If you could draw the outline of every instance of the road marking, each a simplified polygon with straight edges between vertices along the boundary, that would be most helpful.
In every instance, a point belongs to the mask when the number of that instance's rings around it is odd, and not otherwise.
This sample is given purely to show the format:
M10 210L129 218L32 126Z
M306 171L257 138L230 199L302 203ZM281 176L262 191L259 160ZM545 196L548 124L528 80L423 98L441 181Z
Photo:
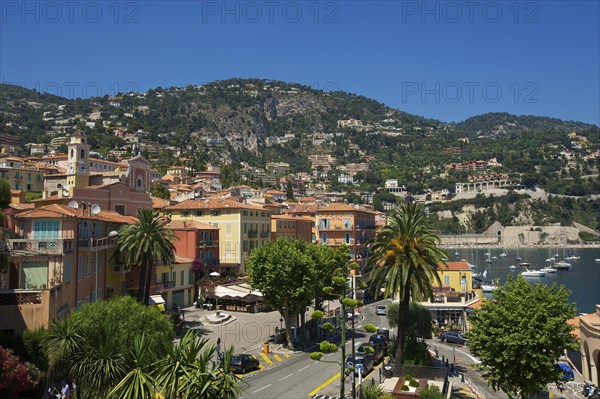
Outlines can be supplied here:
M274 357L278 362L282 362L282 358L277 354L275 354Z
M267 357L264 353L262 353L260 354L263 359L268 365L273 365L273 362L269 359L268 355Z
M285 379L290 377L294 374L290 374L278 380L279 381L285 380Z
M285 357L288 358L291 356L288 354L284 354Z
M273 384L269 384L253 392L254 393L256 393L262 390L267 388Z
M259 362L259 369L263 369L266 368L262 365L263 364Z
M310 367L312 365L309 365L304 367L301 369L297 371L300 372Z
M456 351L465 355L471 359L475 363L481 363L481 361L475 357L471 355L470 354L460 350L458 350Z
M341 373L339 371L337 374L331 377L331 378L309 393L308 396L312 396L324 388L338 378L339 378Z

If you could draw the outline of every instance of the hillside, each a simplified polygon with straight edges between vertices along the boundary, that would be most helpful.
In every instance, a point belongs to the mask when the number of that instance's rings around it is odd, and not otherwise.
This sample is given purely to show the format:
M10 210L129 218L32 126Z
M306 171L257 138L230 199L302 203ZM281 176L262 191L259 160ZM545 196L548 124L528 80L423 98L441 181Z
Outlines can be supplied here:
M457 124L456 128L472 135L483 136L489 136L518 133L531 132L581 132L595 127L594 125L573 121L564 121L559 119L553 118L529 115L524 115L518 116L505 113L487 113L469 118L462 122Z
M592 156L600 147L600 129L592 125L549 118L495 113L476 116L457 124L449 124L405 113L363 96L342 92L325 92L302 85L262 79L231 79L197 86L157 88L144 93L123 93L113 96L71 100L8 85L0 85L0 143L16 145L25 156L24 145L28 143L45 143L48 150L65 151L60 139L76 129L85 130L94 151L110 159L140 152L162 170L170 165L187 165L200 170L205 163L227 164L225 183L239 182L241 168L264 168L267 162L289 163L291 172L319 173L318 167L309 162L310 155L330 155L331 162L317 178L333 190L354 187L374 191L388 179L398 179L412 194L422 194L429 190L454 189L454 184L468 178L470 173L448 170L448 163L495 159L497 163L491 172L521 176L527 186L540 185L558 194L581 195L600 193L600 185L592 178L598 174L597 158ZM346 172L346 164L368 165L368 170L353 172L355 186L339 181ZM566 132L578 133L575 139L568 137ZM263 184L257 180L250 184Z

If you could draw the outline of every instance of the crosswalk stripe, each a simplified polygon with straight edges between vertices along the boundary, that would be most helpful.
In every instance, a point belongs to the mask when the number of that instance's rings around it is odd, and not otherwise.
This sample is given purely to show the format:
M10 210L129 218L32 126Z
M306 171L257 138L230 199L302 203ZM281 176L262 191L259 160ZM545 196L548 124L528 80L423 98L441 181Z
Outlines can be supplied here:
M264 361L269 365L273 365L273 363L270 358L263 353L260 354Z
M278 362L282 362L282 358L277 354L275 354L274 357Z

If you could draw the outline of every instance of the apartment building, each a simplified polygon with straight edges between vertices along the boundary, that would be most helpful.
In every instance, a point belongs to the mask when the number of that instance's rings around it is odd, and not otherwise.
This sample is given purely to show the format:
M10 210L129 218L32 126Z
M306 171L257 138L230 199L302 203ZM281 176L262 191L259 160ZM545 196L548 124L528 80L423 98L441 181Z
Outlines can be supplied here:
M354 260L362 266L368 253L368 249L365 244L369 239L375 236L375 222L376 212L359 207L345 204L333 203L316 211L316 223L318 235L317 241L323 244L339 247L345 244L350 250L350 254Z
M271 238L271 211L260 206L249 205L229 199L212 198L204 199L187 200L165 208L168 217L173 221L182 220L192 220L208 224L219 228L219 257L221 268L224 272L236 273L245 270L245 261L253 249L261 246Z
M13 216L15 225L11 238L5 239L10 262L8 272L0 282L0 330L21 333L25 330L47 325L52 319L63 316L84 303L94 302L99 299L125 293L125 275L127 271L115 256L117 231L121 226L134 223L135 218L120 215L113 211L100 211L96 213L58 204L53 204L22 212Z
M271 215L271 239L276 240L281 237L287 237L309 242L313 242L312 229L314 225L314 219L307 217L297 217L286 214L281 215Z

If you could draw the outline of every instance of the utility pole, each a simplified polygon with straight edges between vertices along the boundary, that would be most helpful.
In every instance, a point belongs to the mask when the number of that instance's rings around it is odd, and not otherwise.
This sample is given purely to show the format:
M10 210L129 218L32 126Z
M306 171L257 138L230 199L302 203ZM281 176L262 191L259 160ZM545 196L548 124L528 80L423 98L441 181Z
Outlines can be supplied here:
M355 309L353 306L352 309L352 356L354 364L356 364L355 353ZM353 378L352 389L352 399L356 399L356 384ZM354 276L351 276L352 280L352 286L351 291L352 299L355 299L354 283L355 279Z

